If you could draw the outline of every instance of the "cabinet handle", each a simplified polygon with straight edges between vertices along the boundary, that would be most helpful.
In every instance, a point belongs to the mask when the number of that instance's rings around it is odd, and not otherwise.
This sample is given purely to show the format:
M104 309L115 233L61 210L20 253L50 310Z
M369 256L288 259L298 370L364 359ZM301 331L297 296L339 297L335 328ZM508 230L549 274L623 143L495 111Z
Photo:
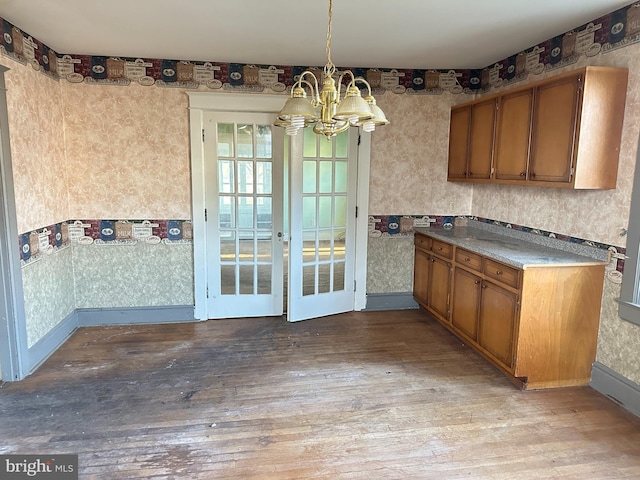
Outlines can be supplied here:
M521 172L520 175L521 177L525 177L526 176L526 172Z
M435 259L431 258L431 262L435 262Z
M531 172L530 175L532 178L535 178L536 174L535 176L535 173Z
M496 271L496 275L502 275L502 271L498 270Z
M467 257L463 260L466 262L470 262L470 258L468 257Z
M487 288L487 287L485 283L482 283L481 288Z
M442 251L443 248L442 247L438 247L437 249L438 251Z
M475 284L477 285L481 282L479 280L475 280L474 283Z

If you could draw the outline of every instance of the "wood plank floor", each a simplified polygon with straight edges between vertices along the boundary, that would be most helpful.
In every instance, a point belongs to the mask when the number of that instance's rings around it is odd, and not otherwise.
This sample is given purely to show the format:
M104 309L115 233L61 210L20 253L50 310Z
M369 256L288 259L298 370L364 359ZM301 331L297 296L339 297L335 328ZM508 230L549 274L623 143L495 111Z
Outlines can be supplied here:
M0 453L78 453L80 479L245 479L249 478L298 479L591 479L640 478L640 420L589 387L520 392L501 374L426 315L418 311L353 313L289 324L280 318L241 319L170 325L86 328L78 330L36 373L21 382L0 385Z

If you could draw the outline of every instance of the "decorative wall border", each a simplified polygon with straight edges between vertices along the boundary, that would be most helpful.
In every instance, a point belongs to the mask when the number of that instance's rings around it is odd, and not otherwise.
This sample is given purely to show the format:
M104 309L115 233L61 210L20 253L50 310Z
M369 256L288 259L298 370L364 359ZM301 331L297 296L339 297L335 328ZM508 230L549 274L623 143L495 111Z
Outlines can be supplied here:
M45 255L49 255L57 251L68 247L73 243L84 245L134 245L141 241L147 244L176 244L193 243L193 228L191 220L69 220L39 229L19 234L20 260L22 267L37 261Z
M124 57L60 54L8 21L0 18L1 53L19 62L30 66L55 80L64 79L73 83L105 84L126 86L135 83L146 86L175 87L194 89L201 88L254 92L266 91L281 92L288 90L304 70L312 70L321 79L322 66L288 66ZM510 56L482 69L437 70L433 69L393 69L377 67L360 67L350 68L356 75L366 78L377 95L387 91L399 94L483 93L492 88L525 80L531 74L536 75L576 63L582 56L592 57L640 42L640 3L634 3Z
M369 215L369 237L373 238L386 237L401 237L414 235L414 227L431 227L453 226L460 220L472 220L542 236L568 242L586 245L608 251L616 261L615 269L622 274L624 270L624 261L626 257L626 248L602 243L567 235L530 227L482 217L470 216L413 215Z

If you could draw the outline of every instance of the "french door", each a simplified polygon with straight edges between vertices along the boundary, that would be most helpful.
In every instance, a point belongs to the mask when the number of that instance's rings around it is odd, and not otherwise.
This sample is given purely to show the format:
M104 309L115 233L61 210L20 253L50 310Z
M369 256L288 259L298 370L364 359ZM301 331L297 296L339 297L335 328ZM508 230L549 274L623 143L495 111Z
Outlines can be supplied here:
M281 316L286 305L288 321L293 321L361 309L366 306L367 217L370 135L364 133L360 144L357 131L352 129L328 141L306 129L294 137L285 136L282 128L272 127L272 122L283 101L281 96L217 94L190 92L190 119L194 262L194 317L200 319L269 316ZM356 193L361 214L355 219ZM355 290L354 275L358 280L359 289ZM359 185L357 174L365 180Z
M354 275L355 255L357 164L357 131L349 129L330 139L314 134L310 126L291 139L290 180L290 223L288 304L287 317L290 322L354 310L355 279Z
M207 306L208 318L220 318L283 315L283 137L282 130L272 127L273 114L206 112L204 118L206 139L213 140L205 142L205 162L207 282Z

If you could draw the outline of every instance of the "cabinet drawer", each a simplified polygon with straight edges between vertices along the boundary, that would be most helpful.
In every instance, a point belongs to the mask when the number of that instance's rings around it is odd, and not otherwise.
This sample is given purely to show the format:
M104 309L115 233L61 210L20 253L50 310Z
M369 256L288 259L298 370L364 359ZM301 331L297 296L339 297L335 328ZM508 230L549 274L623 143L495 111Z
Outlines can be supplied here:
M419 234L415 234L414 239L414 243L415 247L420 249L422 250L429 251L430 249L431 243L431 239L428 237Z
M436 254L448 258L452 258L453 250L453 246L450 244L433 239L432 240L431 251Z
M456 263L477 271L481 271L482 265L482 257L476 254L460 248L456 248L455 259Z
M485 259L484 272L485 275L502 283L510 286L514 288L519 288L520 284L520 270L493 260Z

